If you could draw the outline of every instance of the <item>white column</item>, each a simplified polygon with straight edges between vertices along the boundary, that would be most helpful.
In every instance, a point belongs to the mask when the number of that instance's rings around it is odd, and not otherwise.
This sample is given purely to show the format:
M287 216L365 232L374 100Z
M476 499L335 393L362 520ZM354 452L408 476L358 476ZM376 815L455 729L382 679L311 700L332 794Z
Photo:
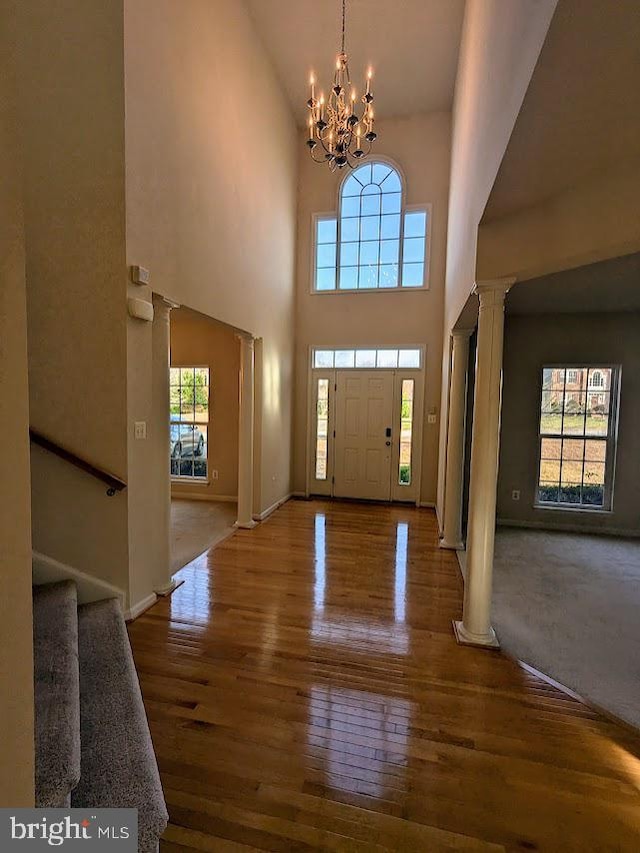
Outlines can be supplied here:
M253 511L254 436L254 390L255 386L254 351L254 338L247 335L239 335L240 344L239 445L238 486L238 517L235 525L240 528L253 528L256 524L252 517Z
M501 402L501 391L505 296L515 279L510 278L476 283L474 291L479 297L478 339L472 434L471 467L463 620L453 622L458 643L497 648L499 644L490 622L495 531L497 483Z
M454 329L451 334L452 340L452 354L446 458L443 535L439 547L458 550L463 548L462 535L462 504L465 438L465 423L469 350L469 339L473 330L469 329L459 330Z
M168 595L174 590L177 584L172 576L171 567L171 486L168 453L170 442L169 416L170 410L170 387L169 379L170 357L170 309L179 306L160 295L153 293L154 317L152 327L152 413L153 420L148 440L153 442L154 471L152 475L153 479L153 491L149 496L153 503L156 526L156 550L154 592L160 595Z

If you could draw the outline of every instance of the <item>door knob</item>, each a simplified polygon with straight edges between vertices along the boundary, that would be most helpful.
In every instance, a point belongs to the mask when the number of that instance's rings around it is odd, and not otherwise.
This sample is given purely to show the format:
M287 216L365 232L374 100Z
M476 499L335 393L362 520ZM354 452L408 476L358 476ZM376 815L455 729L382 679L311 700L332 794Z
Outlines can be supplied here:
M386 446L391 446L391 441L387 441L385 442Z

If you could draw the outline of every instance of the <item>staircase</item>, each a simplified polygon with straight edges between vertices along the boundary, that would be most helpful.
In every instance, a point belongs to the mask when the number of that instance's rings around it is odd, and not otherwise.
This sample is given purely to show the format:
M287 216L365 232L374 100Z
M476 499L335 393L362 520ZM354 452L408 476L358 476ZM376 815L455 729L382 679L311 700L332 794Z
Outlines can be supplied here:
M98 808L125 807L138 809L138 850L142 853L157 850L159 839L167 824L168 817L154 752L123 616L117 599L108 599L78 606L76 586L71 580L33 587L36 778L36 806L41 808L68 807Z

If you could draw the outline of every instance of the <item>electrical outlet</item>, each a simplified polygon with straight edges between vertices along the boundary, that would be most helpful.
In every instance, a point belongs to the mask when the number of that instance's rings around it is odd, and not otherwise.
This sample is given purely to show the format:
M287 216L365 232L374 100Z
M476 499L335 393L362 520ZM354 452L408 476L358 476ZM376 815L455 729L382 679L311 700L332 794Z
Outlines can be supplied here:
M211 471L211 476L213 480L218 480L219 476L219 474L218 470L215 470L215 469Z
M139 422L135 422L134 427L134 434L136 440L147 439L147 433L146 428L147 426L145 421L141 421Z
M512 490L512 500L515 501L519 501L520 499L520 490Z
M434 414L428 414L428 424L432 425L436 424L437 420L437 416Z

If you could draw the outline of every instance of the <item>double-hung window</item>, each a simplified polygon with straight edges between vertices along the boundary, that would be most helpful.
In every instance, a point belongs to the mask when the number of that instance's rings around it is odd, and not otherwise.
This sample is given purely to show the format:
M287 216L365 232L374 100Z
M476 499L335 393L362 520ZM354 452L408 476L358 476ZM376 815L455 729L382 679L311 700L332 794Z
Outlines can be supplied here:
M430 207L405 208L402 180L398 171L386 163L374 162L359 166L343 182L340 189L338 215L317 215L314 221L314 263L313 290L317 292L425 288L428 284L428 251L430 219Z
M539 506L581 509L611 509L618 407L619 368L608 366L589 366L571 367L543 367L540 416L537 502Z
M207 477L208 457L208 437L210 392L208 367L171 367L170 372L170 434L169 453L170 473L173 478L202 479Z

